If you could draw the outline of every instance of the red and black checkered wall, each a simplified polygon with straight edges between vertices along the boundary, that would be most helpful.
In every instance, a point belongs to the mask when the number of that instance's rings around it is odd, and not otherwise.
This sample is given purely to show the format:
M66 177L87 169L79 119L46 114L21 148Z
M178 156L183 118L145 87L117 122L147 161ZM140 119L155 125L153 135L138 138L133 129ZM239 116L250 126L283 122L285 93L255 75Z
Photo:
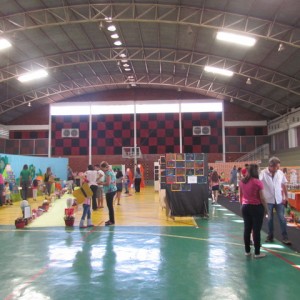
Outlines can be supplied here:
M136 115L137 144L140 147L143 154L153 154L176 153L180 152L179 135L179 115L172 113L163 113L159 114L140 114ZM130 114L126 115L121 115L101 115L92 117L92 155L122 155L122 147L134 147L134 116ZM182 118L183 146L183 152L198 153L202 152L207 153L213 152L218 153L222 153L222 113L183 113ZM56 156L65 155L88 155L89 116L52 116L52 155ZM193 126L207 126L211 126L211 135L207 136L193 136ZM79 128L79 138L62 138L61 131L64 128Z
M142 154L180 153L179 115L174 113L161 113L159 114L136 114L137 145L141 148ZM223 153L222 136L222 113L182 113L182 136L184 153ZM133 114L123 115L116 115L106 115L92 116L92 155L122 155L122 147L134 147L134 118ZM88 155L89 143L89 116L52 116L51 152L53 156ZM269 142L266 126L256 127L236 127L225 127L225 144L226 153L246 153L264 144ZM10 131L10 139L5 141L2 146L3 152L13 154L36 155L48 155L48 130L36 131L17 131ZM193 136L193 126L211 126L211 135ZM79 128L79 138L62 138L62 132L63 128Z

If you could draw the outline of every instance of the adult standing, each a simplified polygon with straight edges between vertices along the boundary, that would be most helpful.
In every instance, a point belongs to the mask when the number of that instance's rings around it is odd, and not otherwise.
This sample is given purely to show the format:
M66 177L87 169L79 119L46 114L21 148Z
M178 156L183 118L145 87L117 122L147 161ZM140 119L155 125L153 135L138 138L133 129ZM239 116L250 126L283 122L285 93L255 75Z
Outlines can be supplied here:
M4 179L1 173L0 174L0 206L4 205L3 204L3 199L4 183Z
M103 182L105 177L105 176L104 172L100 169L100 165L98 164L97 163L94 167L95 169L98 173L98 177L97 181L98 185L97 192L97 208L103 208L103 186L98 184L100 183L98 182Z
M123 185L123 175L122 171L118 169L116 176L116 183L117 191L116 195L117 205L120 205L121 193L122 193Z
M244 234L245 256L251 256L250 247L250 240L251 232L253 232L254 247L255 249L254 258L261 258L267 255L260 253L261 241L261 236L260 234L263 222L264 215L268 210L267 204L263 194L263 183L259 179L258 169L258 165L252 163L249 167L246 177L241 179L239 183L240 202L242 206L242 213L244 221Z
M52 171L50 167L47 167L46 173L44 175L44 182L46 186L46 194L49 196L51 194L51 190L53 182L52 179L53 179L52 176L53 176Z
M88 169L85 173L86 178L91 189L93 193L92 198L92 208L95 212L97 209L97 196L98 182L97 184L98 178L98 171L94 169L93 165L88 165Z
M235 165L234 164L233 168L230 173L230 184L233 185L234 185L234 193L236 192L237 182L237 169Z
M128 194L129 192L129 186L130 182L129 173L129 169L127 169L125 175L124 179L124 183L125 193Z
M103 182L99 182L100 185L103 185L103 189L105 194L106 194L106 201L109 212L109 220L105 222L105 226L115 225L114 211L113 204L113 200L117 190L116 183L116 177L114 173L107 162L103 161L100 165L101 170L104 172L105 176L105 181Z
M67 170L67 180L70 181L72 180L73 182L74 178L73 172L72 168L68 165Z
M261 171L260 176L259 176L264 185L264 194L268 207L268 234L266 242L272 242L274 237L273 211L275 208L281 229L282 237L282 242L285 244L290 245L291 243L288 238L286 220L284 215L285 205L287 202L287 190L286 186L287 180L284 174L280 169L280 159L277 157L270 157L268 167Z
M134 180L135 192L138 193L140 192L141 179L142 179L141 171L139 167L136 167L136 169L134 175Z
M24 164L22 171L20 173L20 185L22 188L22 200L27 200L28 189L31 183L31 176L29 171L28 166L27 164Z
M210 185L212 192L212 204L216 204L218 199L219 189L220 181L219 176L216 170L213 170L210 177Z

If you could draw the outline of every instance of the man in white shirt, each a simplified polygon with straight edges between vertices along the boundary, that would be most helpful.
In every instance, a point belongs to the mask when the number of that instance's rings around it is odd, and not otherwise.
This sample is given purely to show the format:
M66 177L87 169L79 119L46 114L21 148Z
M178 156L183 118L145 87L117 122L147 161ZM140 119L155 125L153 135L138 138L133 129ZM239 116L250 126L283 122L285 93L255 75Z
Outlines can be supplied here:
M272 242L274 237L273 211L275 207L281 229L282 237L282 241L284 244L291 245L291 243L288 238L286 220L284 216L285 205L287 200L287 191L286 186L287 180L283 172L279 170L280 166L280 162L279 158L275 157L271 157L269 160L269 164L267 168L261 171L259 178L263 182L264 186L263 192L265 198L268 205L268 236L265 242Z
M103 186L98 184L97 193L97 206L98 208L102 208L104 207L103 204ZM100 169L100 165L98 164L97 163L94 167L96 171L97 169L98 174L98 178L97 183L106 181L105 180L105 176L104 172Z

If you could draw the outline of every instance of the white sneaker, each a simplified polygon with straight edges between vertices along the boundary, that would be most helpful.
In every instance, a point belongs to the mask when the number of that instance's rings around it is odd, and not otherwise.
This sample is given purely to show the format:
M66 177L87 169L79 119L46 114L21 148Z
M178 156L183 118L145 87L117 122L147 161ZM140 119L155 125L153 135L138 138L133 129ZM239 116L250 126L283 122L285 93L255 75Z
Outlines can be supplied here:
M260 255L254 255L254 258L258 258L256 259L261 258L267 257L266 256L266 254L262 253L258 254Z
M251 252L245 252L245 256L251 256Z

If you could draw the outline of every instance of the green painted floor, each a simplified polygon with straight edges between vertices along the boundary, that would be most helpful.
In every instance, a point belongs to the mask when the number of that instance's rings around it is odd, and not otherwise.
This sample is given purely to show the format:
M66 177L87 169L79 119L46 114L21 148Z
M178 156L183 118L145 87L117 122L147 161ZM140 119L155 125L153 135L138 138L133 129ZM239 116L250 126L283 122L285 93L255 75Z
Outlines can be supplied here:
M279 242L272 244L263 244L267 257L259 260L244 256L244 249L242 241L243 224L241 218L219 206L211 208L209 220L197 219L198 227L117 227L97 227L80 231L77 227L68 231L65 227L39 228L27 228L23 230L15 230L14 226L0 226L1 263L0 276L1 280L0 299L32 299L37 300L96 299L121 300L146 299L214 299L280 299L299 300L300 288L300 254L294 253ZM262 233L263 240L266 233Z

